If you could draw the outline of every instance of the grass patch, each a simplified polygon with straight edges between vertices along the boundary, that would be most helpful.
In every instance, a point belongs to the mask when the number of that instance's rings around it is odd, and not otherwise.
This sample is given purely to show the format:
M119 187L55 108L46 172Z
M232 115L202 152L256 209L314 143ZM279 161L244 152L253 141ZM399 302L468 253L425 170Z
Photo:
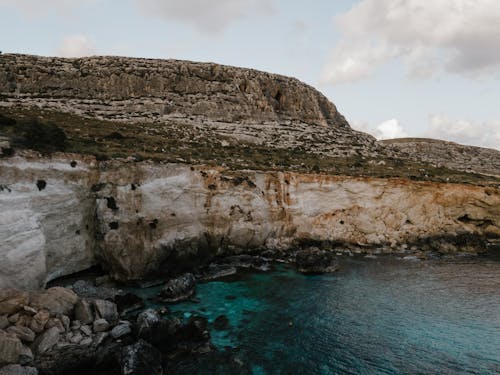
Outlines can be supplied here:
M35 133L28 133L19 126L27 121L37 125L31 131L37 130L41 123L45 126L46 134L57 134L50 138L58 140L52 149L59 145L67 152L95 155L98 160L133 157L137 160L151 160L159 162L180 162L221 166L236 170L246 169L259 170L292 171L296 172L375 177L398 177L418 180L444 182L455 182L487 185L500 183L500 179L479 174L468 173L406 160L384 157L372 160L357 156L338 158L310 153L300 147L286 149L277 147L272 148L251 143L237 142L231 138L221 136L214 132L203 132L192 126L181 122L151 123L126 123L102 120L35 108L11 107L0 109L0 134L15 137L20 135L15 132L24 131L24 136L29 141L23 147L33 146ZM56 127L64 133L65 139L57 132ZM45 144L50 140L42 137Z

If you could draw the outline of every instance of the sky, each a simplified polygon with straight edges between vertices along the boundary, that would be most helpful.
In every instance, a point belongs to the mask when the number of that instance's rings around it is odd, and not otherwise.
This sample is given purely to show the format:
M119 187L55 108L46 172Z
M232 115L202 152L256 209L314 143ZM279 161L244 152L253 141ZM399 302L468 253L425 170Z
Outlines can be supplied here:
M51 56L77 57L93 55L116 55L155 58L169 58L213 62L256 69L295 77L317 88L332 101L355 129L366 131L381 139L400 137L430 137L467 144L500 149L500 0L311 0L116 0L0 0L0 50L4 53L24 53Z

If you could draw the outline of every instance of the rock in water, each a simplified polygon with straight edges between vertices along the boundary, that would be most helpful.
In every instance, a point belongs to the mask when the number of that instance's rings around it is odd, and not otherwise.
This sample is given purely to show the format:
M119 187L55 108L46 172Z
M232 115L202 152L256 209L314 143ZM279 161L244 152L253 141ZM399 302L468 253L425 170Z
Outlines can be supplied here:
M122 349L121 360L121 375L161 375L163 374L161 353L151 345L142 339L132 345L127 346Z
M195 290L196 284L194 274L188 273L177 278L169 280L160 293L160 300L167 302L178 302L183 301L188 299L195 294Z
M312 247L307 249L298 251L296 255L295 262L299 272L308 274L309 273L327 273L336 271L339 267L338 262L334 254L331 252L319 249L319 248Z

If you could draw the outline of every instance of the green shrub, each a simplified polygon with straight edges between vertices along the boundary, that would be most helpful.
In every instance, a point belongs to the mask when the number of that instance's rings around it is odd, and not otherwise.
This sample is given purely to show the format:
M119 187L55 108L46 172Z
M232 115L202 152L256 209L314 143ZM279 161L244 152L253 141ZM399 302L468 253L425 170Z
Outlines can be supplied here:
M20 137L17 142L26 147L39 151L45 152L62 151L65 149L67 142L67 137L64 131L57 126L51 123L44 123L36 119L30 119L28 120L24 120L18 123L16 131L16 135Z

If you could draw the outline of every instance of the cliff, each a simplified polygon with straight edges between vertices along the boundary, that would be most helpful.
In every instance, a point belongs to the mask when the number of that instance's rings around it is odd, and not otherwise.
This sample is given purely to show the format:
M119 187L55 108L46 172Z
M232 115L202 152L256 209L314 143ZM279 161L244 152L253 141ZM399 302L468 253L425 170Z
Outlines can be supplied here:
M381 143L369 135L352 130L333 104L316 90L292 78L251 70L204 63L107 57L69 59L16 55L0 55L0 216L0 287L38 288L53 279L100 264L116 279L129 280L203 261L217 255L251 252L279 255L309 244L316 244L335 252L395 252L427 250L443 254L461 252L475 253L484 249L488 240L500 237L500 151L479 149L460 149L442 144L439 152L422 152L415 142ZM32 139L50 142L61 135L61 142L52 144L66 151L53 153L25 150L44 146Z

